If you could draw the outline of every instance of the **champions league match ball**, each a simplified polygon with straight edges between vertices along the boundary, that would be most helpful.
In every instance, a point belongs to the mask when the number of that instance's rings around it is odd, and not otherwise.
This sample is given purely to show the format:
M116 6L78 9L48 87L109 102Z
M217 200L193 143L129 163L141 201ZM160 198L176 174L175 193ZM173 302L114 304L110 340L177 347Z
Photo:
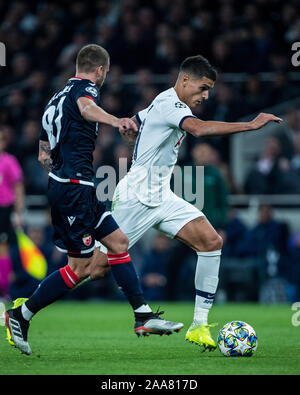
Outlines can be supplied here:
M257 348L258 343L256 334L254 330L250 325L245 322L241 321L231 321L223 326L220 331L218 337L218 347L220 351L223 355L227 357L240 356L250 357L254 354Z

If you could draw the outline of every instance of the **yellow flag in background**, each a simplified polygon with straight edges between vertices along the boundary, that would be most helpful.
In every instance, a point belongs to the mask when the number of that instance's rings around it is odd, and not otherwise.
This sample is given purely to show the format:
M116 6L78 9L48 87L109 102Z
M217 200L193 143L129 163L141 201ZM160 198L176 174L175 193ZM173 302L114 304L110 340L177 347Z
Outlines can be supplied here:
M24 270L32 276L39 280L44 279L47 273L47 262L44 256L37 246L33 242L21 229L16 230L19 249L21 259Z

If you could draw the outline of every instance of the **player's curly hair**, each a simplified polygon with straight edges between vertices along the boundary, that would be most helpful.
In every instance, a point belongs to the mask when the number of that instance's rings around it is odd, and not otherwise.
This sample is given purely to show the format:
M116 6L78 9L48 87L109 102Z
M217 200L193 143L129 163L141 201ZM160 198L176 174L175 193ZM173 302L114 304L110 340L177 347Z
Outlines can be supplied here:
M78 72L89 73L93 72L97 67L101 66L105 66L108 64L109 56L108 52L102 46L95 44L88 44L81 48L81 49L78 53L76 60L76 68Z
M191 74L199 78L206 77L212 80L213 81L215 81L217 77L217 72L215 69L209 62L206 58L201 55L195 55L197 56L192 56L188 57L181 63L179 72Z

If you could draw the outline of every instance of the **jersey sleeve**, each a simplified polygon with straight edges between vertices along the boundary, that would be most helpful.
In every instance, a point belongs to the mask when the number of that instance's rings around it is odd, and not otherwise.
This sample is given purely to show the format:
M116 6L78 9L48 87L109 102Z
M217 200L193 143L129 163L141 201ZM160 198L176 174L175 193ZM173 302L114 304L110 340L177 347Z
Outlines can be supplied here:
M73 93L75 101L76 101L81 97L86 97L92 100L97 104L99 103L100 95L100 94L99 90L95 84L89 83L81 83L74 89Z
M171 98L173 99L164 100L161 104L160 108L161 112L161 115L165 120L170 127L174 127L182 129L182 124L185 119L190 117L195 118L198 117L194 116L190 108L186 104L181 101Z

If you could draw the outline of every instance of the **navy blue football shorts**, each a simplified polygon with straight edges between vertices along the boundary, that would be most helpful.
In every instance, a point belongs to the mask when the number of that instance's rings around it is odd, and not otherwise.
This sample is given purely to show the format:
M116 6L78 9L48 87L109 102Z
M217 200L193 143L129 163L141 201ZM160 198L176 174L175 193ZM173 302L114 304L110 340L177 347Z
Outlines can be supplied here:
M52 224L54 229L53 241L57 249L68 254L71 257L83 258L92 257L95 244L95 239L99 241L120 227L113 218L110 211L107 211L106 206L97 199L95 188L93 186L67 183L61 183L49 177L48 198L51 209Z

